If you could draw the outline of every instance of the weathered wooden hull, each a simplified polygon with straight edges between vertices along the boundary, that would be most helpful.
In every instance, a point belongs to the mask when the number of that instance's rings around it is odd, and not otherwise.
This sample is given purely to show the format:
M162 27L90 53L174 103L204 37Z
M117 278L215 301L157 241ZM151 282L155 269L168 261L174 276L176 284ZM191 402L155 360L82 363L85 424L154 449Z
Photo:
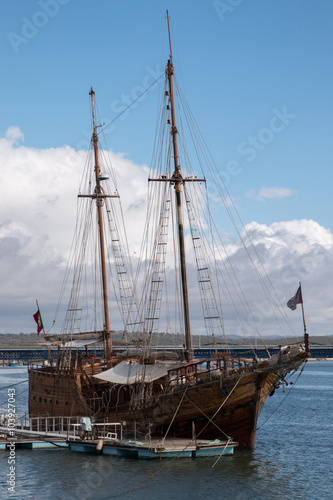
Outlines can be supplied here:
M172 430L179 437L190 437L192 432L192 421L194 424L196 436L202 439L212 439L228 436L239 443L241 447L253 448L258 417L262 407L277 377L276 373L254 374L239 375L227 380L215 380L200 386L188 387L179 409L175 416ZM182 393L164 398L153 412L155 423L161 422L161 426L164 432L171 421L170 416L174 414L184 394L183 390ZM165 406L168 406L168 418L165 417Z
M50 416L76 416L87 415L90 411L88 406L83 398L77 381L77 377L72 373L62 373L51 367L35 367L29 369L29 413L30 417Z
M180 437L192 437L193 428L198 439L212 439L230 437L242 447L254 448L257 420L262 407L273 385L278 377L278 373L245 373L226 378L221 375L193 385L186 384L148 398L134 408L127 402L120 402L99 408L90 406L83 395L87 388L81 385L81 377L74 373L59 373L54 368L29 368L29 412L31 417L44 416L82 416L95 415L98 420L106 419L110 422L126 421L129 428L135 421L140 432L148 432L148 424L152 424L150 430L163 436L169 427L169 435Z

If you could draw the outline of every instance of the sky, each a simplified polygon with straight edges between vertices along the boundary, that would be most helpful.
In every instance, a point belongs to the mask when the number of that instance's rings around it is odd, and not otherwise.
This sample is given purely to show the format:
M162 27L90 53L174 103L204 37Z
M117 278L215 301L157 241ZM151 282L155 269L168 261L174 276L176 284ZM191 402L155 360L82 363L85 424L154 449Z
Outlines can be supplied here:
M52 324L75 222L76 197L80 176L91 134L89 90L94 87L101 124L105 124L105 136L117 177L128 227L130 249L134 254L140 242L147 189L147 174L153 148L161 77L168 57L166 8L170 14L174 61L177 76L218 169L256 248L261 249L266 269L273 278L283 304L293 295L301 281L309 335L332 334L333 306L332 160L333 72L331 61L333 42L333 3L329 0L282 0L270 2L263 0L170 0L166 3L158 0L89 1L85 0L16 0L1 3L0 29L2 77L0 83L0 174L0 333L35 332L33 317L38 297L46 325ZM227 224L221 217L219 223L234 256L238 255ZM286 310L298 330L302 329L300 314ZM251 300L258 305L259 298L251 290Z

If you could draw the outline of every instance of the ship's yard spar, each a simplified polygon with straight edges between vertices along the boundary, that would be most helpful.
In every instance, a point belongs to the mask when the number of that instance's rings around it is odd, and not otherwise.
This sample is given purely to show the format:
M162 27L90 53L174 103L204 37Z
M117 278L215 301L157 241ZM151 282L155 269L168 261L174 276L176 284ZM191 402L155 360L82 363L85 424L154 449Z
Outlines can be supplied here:
M92 151L93 167L86 165L87 180L80 189L78 219L73 249L78 259L69 263L69 269L73 269L72 290L63 330L64 336L46 336L50 341L61 342L65 338L66 349L59 353L57 362L47 367L29 367L29 412L31 416L89 416L96 420L113 422L126 421L129 427L144 434L153 432L165 437L171 431L175 437L191 437L194 433L204 439L215 439L217 432L253 450L258 416L268 395L284 381L287 374L301 366L308 357L308 339L305 331L305 349L300 343L283 348L268 360L258 360L254 347L245 358L231 356L230 351L222 354L217 351L218 341L227 346L227 335L233 314L238 332L260 334L233 262L233 256L228 254L212 217L206 180L215 184L214 198L219 196L237 230L264 296L268 299L277 322L279 313L287 326L291 327L246 229L241 234L236 223L238 214L214 164L177 82L174 71L169 18L167 14L170 53L165 72L165 81L148 186L147 216L136 275L133 279L119 196L113 171L113 192L106 171L107 154L100 148L94 90L90 91L92 114ZM194 359L193 332L201 335L204 328L210 336L213 355L210 359ZM99 340L104 342L105 356L100 358L72 349ZM115 303L119 308L123 324L122 346L117 345L113 333L116 328ZM183 352L157 349L157 342L166 339L183 344ZM92 295L92 288L101 290L93 298L94 306L91 313L85 313L85 304ZM202 305L202 319L198 320L199 298ZM88 255L92 256L95 264L88 265ZM192 141L191 146L185 143L186 134ZM194 152L196 156L195 164L189 160ZM198 277L198 288L194 286L194 275ZM135 299L138 288L141 298L139 302ZM110 260L115 270L107 264Z

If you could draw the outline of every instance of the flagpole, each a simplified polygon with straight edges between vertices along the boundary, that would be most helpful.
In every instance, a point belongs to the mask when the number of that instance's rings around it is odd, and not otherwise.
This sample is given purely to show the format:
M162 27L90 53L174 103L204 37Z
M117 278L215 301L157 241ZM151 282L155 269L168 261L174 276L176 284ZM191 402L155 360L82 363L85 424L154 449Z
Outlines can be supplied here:
M303 319L304 335L304 339L305 349L306 353L309 353L309 334L308 336L305 320L304 308L303 301L303 297L302 293L301 282L299 282L299 285L301 293L302 301L301 300L302 314Z

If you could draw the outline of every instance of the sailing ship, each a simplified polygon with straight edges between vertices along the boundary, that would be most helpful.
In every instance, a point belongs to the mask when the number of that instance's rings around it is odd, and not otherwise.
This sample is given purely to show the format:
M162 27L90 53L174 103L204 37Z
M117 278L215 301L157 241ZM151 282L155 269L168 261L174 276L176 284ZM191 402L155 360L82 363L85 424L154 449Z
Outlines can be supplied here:
M47 366L29 365L29 416L89 416L95 422L125 422L128 430L164 437L169 433L176 437L193 437L203 439L230 438L242 447L254 449L258 416L268 396L285 381L286 375L300 368L310 356L308 334L304 330L304 341L280 348L277 354L259 360L255 348L246 355L232 355L228 349L222 353L217 348L220 337L227 344L219 297L220 291L215 289L220 273L211 258L221 252L220 240L211 239L213 250L206 255L206 234L212 225L210 212L206 219L200 219L193 200L204 206L208 199L205 195L206 176L196 176L196 170L191 170L183 135L176 122L178 109L175 97L178 90L173 63L169 18L167 14L170 54L166 67L160 127L156 142L165 144L166 154L156 148L153 156L156 160L148 185L157 188L158 195L151 195L147 211L150 220L155 219L157 228L152 230L150 222L146 224L144 241L152 240L152 253L142 250L141 266L133 279L129 258L121 253L127 246L122 242L114 205L120 198L116 189L112 194L105 187L109 182L101 167L98 127L96 123L95 94L91 88L93 166L87 186L88 192L79 195L80 200L88 204L86 224L76 226L84 234L79 247L80 263L74 265L73 285L63 335L47 335L46 340L58 345L58 358ZM84 275L81 266L86 257L93 209L96 209L98 251L93 246L93 253L100 265L100 271L90 279L88 290L94 281L102 290L94 302L101 305L101 319L94 315L93 326L85 332L77 324L83 313L78 298ZM194 357L191 326L190 302L193 274L198 277L203 316L203 324L211 335L213 356L205 359ZM110 305L109 283L111 276L107 263L109 253L117 270L111 279L118 282L120 292L117 299L124 322L123 331L131 337L117 343L111 329L109 313ZM170 313L180 317L179 325L173 329L174 338L184 338L184 345L179 349L156 348L157 331L161 330L161 316L165 316L164 334L171 329ZM173 305L162 306L171 267L178 272L171 293ZM104 355L99 358L77 347L98 341L103 343ZM135 300L140 275L145 277L141 301ZM171 264L167 256L167 246L174 248L174 260ZM195 129L194 148L199 150L198 133ZM188 241L193 244L193 257L189 259ZM172 221L176 232L168 231ZM199 199L192 194L199 189ZM112 238L107 242L107 232Z

